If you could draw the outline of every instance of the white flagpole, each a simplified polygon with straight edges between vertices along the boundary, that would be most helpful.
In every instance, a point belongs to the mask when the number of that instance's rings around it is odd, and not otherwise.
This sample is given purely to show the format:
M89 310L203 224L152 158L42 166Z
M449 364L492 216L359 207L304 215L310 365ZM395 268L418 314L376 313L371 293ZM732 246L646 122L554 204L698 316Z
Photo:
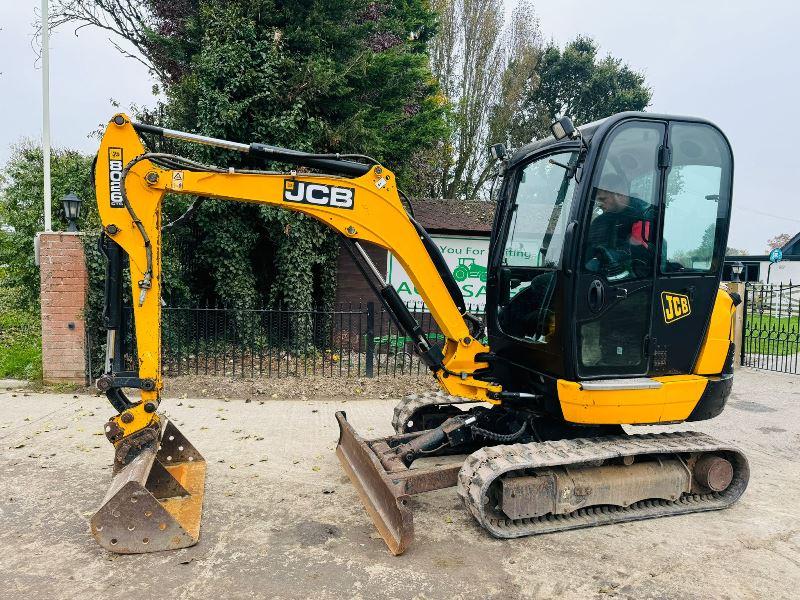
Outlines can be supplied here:
M41 0L42 22L42 104L43 132L42 137L44 184L44 228L46 232L52 231L51 192L50 151L50 121L49 98L49 13L48 0Z

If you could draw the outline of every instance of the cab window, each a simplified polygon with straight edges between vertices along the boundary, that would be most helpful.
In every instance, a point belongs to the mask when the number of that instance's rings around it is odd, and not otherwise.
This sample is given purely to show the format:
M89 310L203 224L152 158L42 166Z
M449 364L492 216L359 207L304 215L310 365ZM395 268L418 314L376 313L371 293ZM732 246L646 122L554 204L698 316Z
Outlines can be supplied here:
M684 272L703 273L716 272L715 258L725 253L722 245L729 208L729 199L727 195L731 173L731 162L728 146L720 133L709 125L693 123L674 123L670 129L670 146L672 150L672 164L667 176L664 223L661 256L661 270L665 273L679 273Z
M577 160L577 152L564 152L542 158L527 165L521 174L516 196L513 216L503 255L503 265L513 266L557 268L560 264L566 225L569 215L575 184L571 171Z
M600 171L593 184L590 221L583 259L585 271L604 276L610 283L651 276L655 253L654 241L658 187L657 151L662 143L663 126L659 124L636 123L620 127L610 138Z
M589 221L582 254L577 331L578 339L579 376L641 375L648 369L644 341L649 332L653 278L655 269L657 216L661 181L661 170L658 165L659 150L664 144L665 124L657 122L629 121L616 126L604 141L590 190L591 198Z
M571 151L547 155L526 165L519 176L509 231L505 242L500 277L500 300L499 317L501 329L507 334L543 348L549 347L557 350L557 306L560 296L560 285L556 271L560 268L567 224L569 220L576 183L574 171L578 158L578 152Z

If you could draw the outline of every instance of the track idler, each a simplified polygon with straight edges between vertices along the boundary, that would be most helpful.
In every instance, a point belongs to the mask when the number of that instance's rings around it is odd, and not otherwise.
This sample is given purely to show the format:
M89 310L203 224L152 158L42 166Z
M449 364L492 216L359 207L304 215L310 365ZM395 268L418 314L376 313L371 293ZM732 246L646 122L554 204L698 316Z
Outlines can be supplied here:
M100 508L91 519L91 532L100 545L111 552L126 554L142 553L183 548L196 544L199 538L206 470L206 462L200 453L193 447L172 422L168 422L162 431L136 446L136 450L129 450L123 467L115 464L115 473L110 487Z

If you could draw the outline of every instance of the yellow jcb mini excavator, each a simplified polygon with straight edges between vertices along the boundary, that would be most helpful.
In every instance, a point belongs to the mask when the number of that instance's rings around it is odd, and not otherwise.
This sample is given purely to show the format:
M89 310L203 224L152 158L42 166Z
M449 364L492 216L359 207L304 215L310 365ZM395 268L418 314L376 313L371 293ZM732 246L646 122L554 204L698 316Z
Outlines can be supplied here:
M697 432L627 434L622 425L659 425L711 419L722 411L732 387L732 316L739 298L719 287L730 217L733 157L727 139L713 124L700 119L641 113L622 113L577 129L567 117L552 124L553 137L529 144L509 156L500 144L492 148L501 178L488 260L486 323L468 313L460 289L434 242L401 201L393 172L365 156L304 153L258 143L244 144L136 123L119 113L108 124L96 162L95 183L103 231L100 245L108 259L105 322L108 331L106 373L96 382L117 411L104 428L115 448L114 479L103 504L90 523L99 544L114 552L133 553L185 547L198 541L205 475L204 457L158 411L162 386L160 359L162 200L166 192L275 206L305 214L337 231L384 306L407 336L444 391L401 401L394 413L395 436L362 440L339 411L340 437L336 452L372 520L393 554L403 553L413 539L411 495L455 485L469 513L494 536L506 538L728 507L743 494L749 477L748 461L737 448ZM303 172L278 173L209 166L177 155L146 150L139 136L157 136L210 145L304 168ZM408 273L446 340L440 347L425 333L361 246L366 241L390 251ZM122 273L129 264L138 359L135 372L122 369ZM129 400L123 389L140 389L141 400ZM465 459L420 460L458 454Z

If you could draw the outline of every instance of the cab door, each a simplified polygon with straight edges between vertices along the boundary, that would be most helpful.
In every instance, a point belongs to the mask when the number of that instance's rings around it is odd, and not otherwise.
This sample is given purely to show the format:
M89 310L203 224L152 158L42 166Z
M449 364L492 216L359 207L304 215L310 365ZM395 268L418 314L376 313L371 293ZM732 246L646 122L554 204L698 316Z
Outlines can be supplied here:
M528 366L530 370L513 366L514 374L506 377L508 382L519 381L528 376L520 373L534 371L559 376L565 375L565 341L569 320L564 318L565 294L568 289L562 267L563 252L573 238L569 228L577 182L574 172L579 156L579 147L562 145L536 155L509 174L510 187L507 198L498 209L488 282L487 315L492 352L506 359L503 368L510 364Z
M707 329L720 281L728 233L732 180L732 155L728 142L720 132L710 124L695 122L671 122L668 133L669 161L664 192L660 254L655 290L651 333L652 359L651 374L680 374L692 372Z
M575 333L577 360L576 370L578 379L644 376L649 370L649 346L657 248L658 215L664 175L666 122L653 120L628 120L616 125L605 137L589 187L587 213L578 260L575 296Z

